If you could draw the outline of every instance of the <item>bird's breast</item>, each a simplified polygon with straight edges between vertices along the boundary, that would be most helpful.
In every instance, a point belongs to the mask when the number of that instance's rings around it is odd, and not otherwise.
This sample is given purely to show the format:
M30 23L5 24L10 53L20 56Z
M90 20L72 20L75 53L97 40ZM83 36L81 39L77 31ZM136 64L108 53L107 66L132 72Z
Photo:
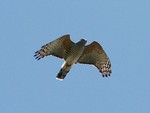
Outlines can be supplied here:
M79 48L81 47L75 47L73 48L72 48L66 60L67 61L71 63L75 63L80 57L84 49L84 47Z

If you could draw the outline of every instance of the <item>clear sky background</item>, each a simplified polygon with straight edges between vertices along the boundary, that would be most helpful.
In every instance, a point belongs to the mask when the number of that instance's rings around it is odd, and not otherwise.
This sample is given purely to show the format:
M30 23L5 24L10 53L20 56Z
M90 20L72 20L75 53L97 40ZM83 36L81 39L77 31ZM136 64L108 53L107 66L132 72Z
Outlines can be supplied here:
M150 113L150 0L69 0L0 0L0 47L1 51L0 56L0 113ZM88 40L87 45L93 41L97 41L101 44L111 60L112 66L112 76L108 78L103 78L97 69L89 65L75 64L63 82L56 80L56 76L59 71L63 61L55 57L50 56L40 60L41 61L36 61L33 56L35 51L39 50L41 46L65 34L70 34L73 41L76 42L85 37Z

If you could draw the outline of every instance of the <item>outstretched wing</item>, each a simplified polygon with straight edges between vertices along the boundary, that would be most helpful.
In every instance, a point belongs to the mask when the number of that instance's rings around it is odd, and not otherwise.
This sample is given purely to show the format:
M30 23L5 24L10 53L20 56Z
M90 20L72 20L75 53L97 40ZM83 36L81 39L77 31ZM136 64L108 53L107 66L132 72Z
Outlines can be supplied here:
M35 53L34 57L36 57L36 59L40 60L42 58L49 55L52 55L57 57L66 59L68 53L69 53L71 46L75 43L70 40L70 35L65 35L51 42L46 44L47 45L42 46L40 50L36 52Z
M102 74L103 78L104 77L110 76L111 72L111 65L110 61L108 57L103 49L100 44L94 41L94 42L89 45L85 46L85 48L82 54L77 62L80 63L87 64L91 64L97 67Z

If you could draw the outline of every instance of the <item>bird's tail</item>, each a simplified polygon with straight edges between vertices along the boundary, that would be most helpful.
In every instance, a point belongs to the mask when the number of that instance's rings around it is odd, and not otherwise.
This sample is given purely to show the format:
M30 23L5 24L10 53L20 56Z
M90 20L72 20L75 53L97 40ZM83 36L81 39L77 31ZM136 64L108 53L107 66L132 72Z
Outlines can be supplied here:
M62 67L59 72L56 78L57 80L61 80L61 81L65 78L67 74L70 70L72 65L68 65L68 64L64 62L64 65L63 63Z

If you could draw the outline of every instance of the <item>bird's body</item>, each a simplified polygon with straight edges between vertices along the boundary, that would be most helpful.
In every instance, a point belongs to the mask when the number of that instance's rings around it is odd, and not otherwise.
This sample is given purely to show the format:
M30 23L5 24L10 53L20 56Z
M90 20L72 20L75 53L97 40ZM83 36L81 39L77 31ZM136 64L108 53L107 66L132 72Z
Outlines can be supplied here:
M71 48L70 52L68 54L69 57L67 57L62 66L57 76L58 81L59 80L63 80L68 72L69 72L73 64L77 62L77 61L80 57L83 52L85 44L86 44L86 40L82 39L82 41L80 41L77 43L73 44L73 46Z
M94 42L89 45L85 46L86 42L88 42L84 39L81 39L79 42L75 43L70 40L70 36L69 35L65 35L43 46L42 47L39 51L35 52L35 55L34 55L38 60L44 57L44 56L51 55L61 58L62 58L65 60L57 76L57 79L62 80L64 79L67 74L70 70L73 64L78 63L88 64L92 64L98 68L101 73L102 73L103 77L106 76L110 76L111 70L110 68L111 66L109 59L104 51L100 45L96 42Z

